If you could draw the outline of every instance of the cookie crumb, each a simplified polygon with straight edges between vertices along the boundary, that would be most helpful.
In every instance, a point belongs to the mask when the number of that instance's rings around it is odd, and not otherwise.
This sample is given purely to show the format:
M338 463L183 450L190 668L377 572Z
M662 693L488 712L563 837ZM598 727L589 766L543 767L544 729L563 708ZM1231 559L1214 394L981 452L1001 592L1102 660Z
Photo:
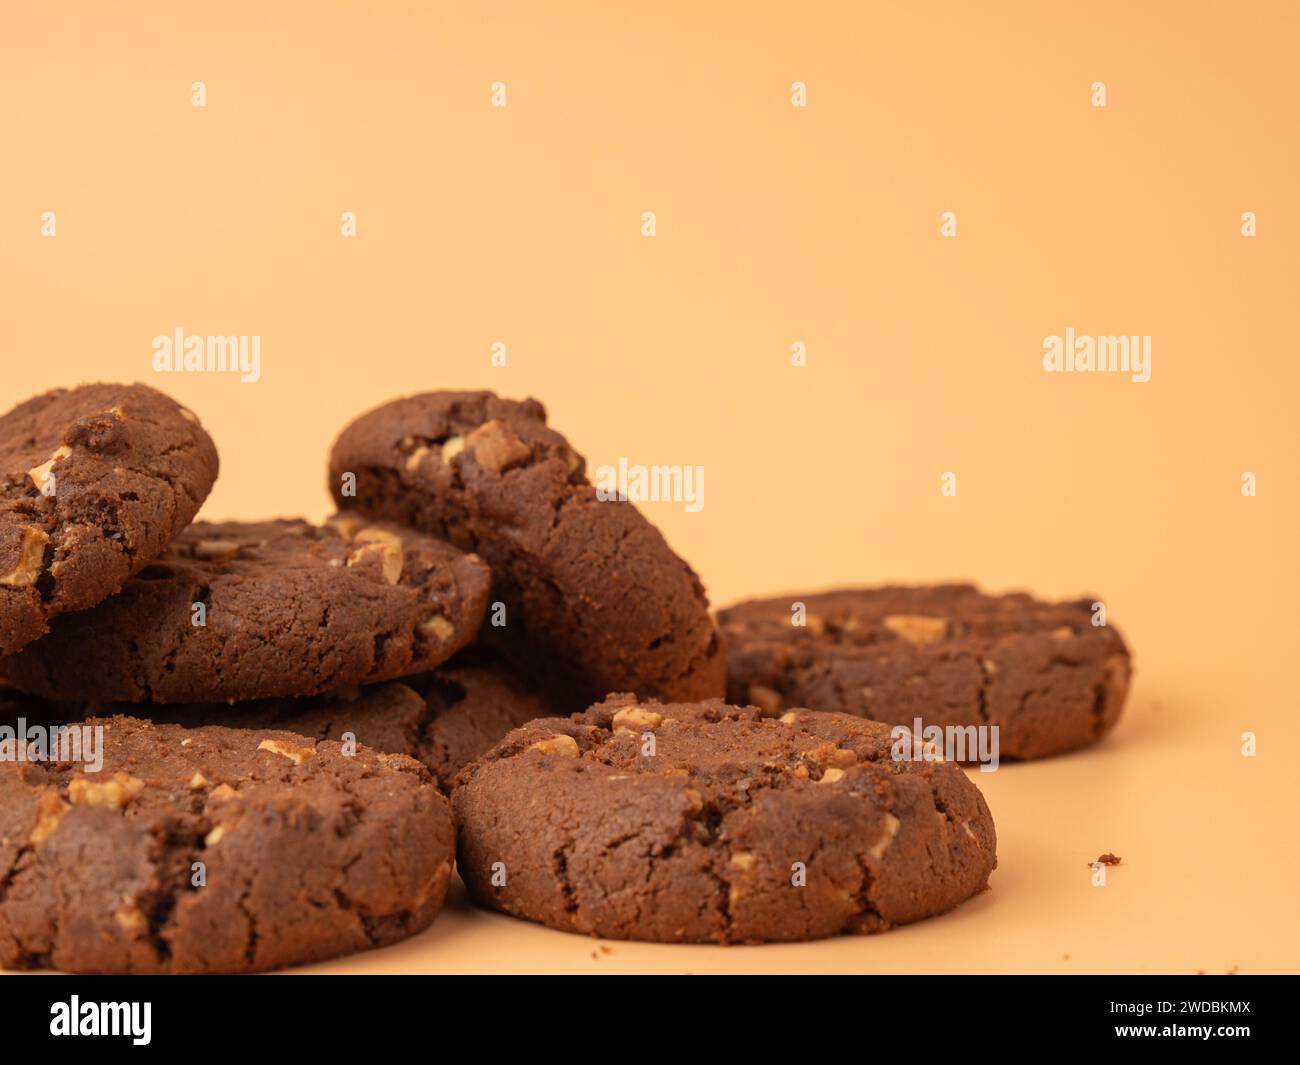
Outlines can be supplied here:
M1122 863L1122 858L1113 854L1108 852L1101 855L1091 864L1099 864L1109 866L1116 866Z

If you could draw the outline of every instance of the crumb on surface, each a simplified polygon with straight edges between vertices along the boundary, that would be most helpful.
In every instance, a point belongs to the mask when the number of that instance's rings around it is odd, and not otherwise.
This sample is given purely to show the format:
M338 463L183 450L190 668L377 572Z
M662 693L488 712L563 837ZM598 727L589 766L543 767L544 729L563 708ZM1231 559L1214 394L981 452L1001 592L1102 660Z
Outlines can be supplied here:
M1110 866L1116 866L1122 863L1122 858L1112 853L1107 852L1098 857L1093 864L1100 864Z

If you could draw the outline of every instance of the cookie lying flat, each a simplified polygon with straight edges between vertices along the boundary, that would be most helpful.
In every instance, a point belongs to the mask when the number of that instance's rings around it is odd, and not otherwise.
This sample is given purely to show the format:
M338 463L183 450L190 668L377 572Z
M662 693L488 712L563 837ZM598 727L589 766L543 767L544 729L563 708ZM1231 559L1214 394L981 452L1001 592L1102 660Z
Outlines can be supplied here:
M342 740L349 733L354 741L383 752L409 755L426 766L445 790L463 766L491 748L515 727L547 713L543 702L502 667L468 666L459 668L445 667L419 677L310 698L266 700L233 704L141 705L134 713L190 727L219 724L242 728L277 728L320 739ZM3 702L0 698L0 724L4 721Z
M490 579L483 562L445 543L406 529L340 516L319 528L300 521L190 525L161 557L126 584L121 593L93 609L57 619L48 636L0 664L0 676L24 691L63 701L200 702L318 694L351 684L388 679L437 666L472 638L486 610ZM200 603L205 624L195 625Z
M459 830L458 869L477 902L554 928L605 937L676 942L746 942L811 939L846 932L874 932L946 911L984 888L996 862L994 825L981 794L954 763L939 761L893 761L889 727L846 715L796 710L778 719L713 701L696 704L642 703L621 695L572 718L548 718L528 723L460 774L452 799Z
M342 432L331 454L330 485L340 506L412 525L480 554L492 568L497 595L508 607L502 636L513 648L527 648L523 663L528 674L555 678L550 686L577 709L612 691L636 691L644 697L695 699L722 695L725 665L703 588L695 574L668 546L660 533L630 503L600 500L586 478L584 460L546 422L545 410L537 400L508 401L487 392L438 392L394 401L357 419ZM355 497L345 494L347 474L355 475Z
M718 612L728 647L728 698L779 712L784 706L809 706L909 726L919 717L928 725L998 725L1001 758L1026 759L1061 753L1095 741L1116 723L1126 697L1131 669L1125 642L1112 626L1093 626L1092 599L1046 604L1023 594L990 596L969 585L850 590L749 602ZM806 625L793 625L794 603L804 604Z
M179 728L115 716L86 722L103 728L102 769L86 773L90 763L0 762L0 967L119 973L184 973L258 970L312 961L395 942L426 928L441 908L450 875L455 836L447 804L422 766L410 759L360 748L349 758L336 743L315 741L286 732Z
M45 633L49 619L59 614L91 607L115 592L127 578L157 556L197 512L217 477L218 461L214 445L193 414L156 390L142 385L95 384L44 393L0 416L0 657L11 654Z

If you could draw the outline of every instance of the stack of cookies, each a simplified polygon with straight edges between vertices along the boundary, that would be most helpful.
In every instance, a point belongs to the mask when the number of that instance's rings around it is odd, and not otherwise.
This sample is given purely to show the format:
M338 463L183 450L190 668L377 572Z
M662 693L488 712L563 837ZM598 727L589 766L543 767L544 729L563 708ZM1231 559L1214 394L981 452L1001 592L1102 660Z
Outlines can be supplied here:
M346 426L329 457L329 485L339 511L327 521L192 522L217 477L217 451L194 414L147 386L95 385L44 394L0 419L0 967L112 972L208 972L268 969L388 944L426 928L440 910L455 863L475 902L565 931L668 942L758 942L876 931L945 911L983 889L996 862L994 825L982 796L960 767L906 728L917 722L1000 729L1005 757L1034 758L1090 743L1114 724L1128 687L1128 654L1113 628L1093 624L1088 601L1055 605L952 587L844 592L744 604L712 619L700 579L631 503L599 499L580 455L548 424L542 404L481 393L431 393L391 402Z

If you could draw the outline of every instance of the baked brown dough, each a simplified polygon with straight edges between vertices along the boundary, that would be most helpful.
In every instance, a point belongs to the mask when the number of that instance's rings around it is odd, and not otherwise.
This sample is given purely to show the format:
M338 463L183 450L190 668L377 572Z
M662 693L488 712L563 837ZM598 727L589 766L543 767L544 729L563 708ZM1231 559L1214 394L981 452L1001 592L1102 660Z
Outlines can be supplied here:
M90 607L117 591L126 579L157 557L196 514L218 475L216 448L194 414L161 393L144 385L95 384L51 391L26 401L0 418L0 657L11 654L46 632L50 617Z
M452 799L459 830L459 872L479 903L558 929L605 937L674 942L747 942L805 940L847 932L874 932L946 911L984 888L997 860L993 820L976 786L952 762L894 759L889 727L847 715L791 710L777 718L716 700L695 704L658 704L620 695L571 718L544 718L525 724L458 776Z
M1093 598L1050 604L1023 594L987 595L970 584L845 590L748 602L718 612L728 649L728 699L780 712L784 706L807 706L912 727L918 717L928 726L998 726L1000 758L1027 759L1059 754L1094 742L1115 726L1125 702L1131 674L1130 653L1113 625L1094 626Z
M330 486L340 507L413 526L480 554L493 570L494 596L506 605L505 626L485 626L485 636L514 657L528 675L542 680L559 706L576 711L614 691L634 691L645 697L691 700L723 695L724 660L702 585L690 567L671 551L660 532L628 502L602 501L585 476L585 461L547 422L543 405L536 400L510 401L488 392L435 392L395 400L355 420L341 433L330 458ZM347 475L355 477L355 496L349 495Z
M439 912L448 886L455 834L446 801L417 761L360 747L349 757L337 745L285 732L208 727L193 730L117 716L83 723L103 727L104 761L99 772L87 772L88 764L0 761L0 967L112 973L189 973L261 970L312 961L395 942L425 928Z
M194 523L160 557L129 581L120 593L92 609L58 618L47 636L0 664L0 676L22 691L60 701L188 702L229 701L320 694L346 685L390 679L437 666L472 639L484 616L491 579L480 559L418 532L345 514L317 527L301 521ZM195 624L197 603L202 606L204 625Z

